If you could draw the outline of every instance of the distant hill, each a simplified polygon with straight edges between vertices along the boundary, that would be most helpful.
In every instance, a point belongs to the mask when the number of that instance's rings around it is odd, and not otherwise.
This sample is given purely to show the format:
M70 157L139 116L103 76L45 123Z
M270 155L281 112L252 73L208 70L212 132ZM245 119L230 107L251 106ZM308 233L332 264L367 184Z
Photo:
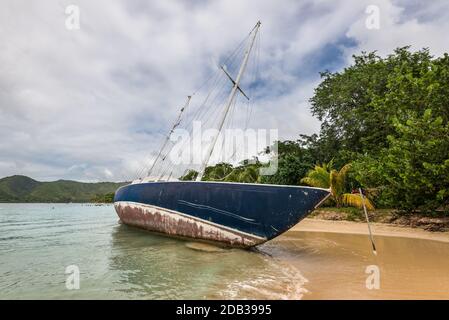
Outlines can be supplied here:
M52 182L40 182L25 176L17 175L0 179L0 202L51 202L55 203L60 202L102 202L102 198L107 202L111 201L111 196L118 188L126 183L101 182L97 183L86 183L67 180L60 180Z

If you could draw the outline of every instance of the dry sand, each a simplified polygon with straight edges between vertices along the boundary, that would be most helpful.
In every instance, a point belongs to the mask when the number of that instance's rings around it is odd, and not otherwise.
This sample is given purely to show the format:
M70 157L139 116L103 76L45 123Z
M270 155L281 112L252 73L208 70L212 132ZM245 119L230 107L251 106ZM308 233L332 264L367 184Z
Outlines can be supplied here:
M366 223L359 222L326 220L306 218L289 230L291 231L325 232L351 234L368 234L368 228ZM373 235L396 237L411 238L449 242L449 232L432 232L416 228L405 227L381 223L371 223L371 227Z

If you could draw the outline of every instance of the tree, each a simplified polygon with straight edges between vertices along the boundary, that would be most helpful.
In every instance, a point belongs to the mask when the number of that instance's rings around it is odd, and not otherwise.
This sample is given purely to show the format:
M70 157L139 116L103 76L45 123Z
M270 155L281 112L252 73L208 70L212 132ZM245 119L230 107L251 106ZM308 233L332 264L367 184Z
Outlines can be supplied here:
M322 122L319 136L303 137L309 148L318 155L319 161L329 161L333 158L335 164L342 165L357 155L364 154L376 154L388 145L388 136L397 134L393 122L393 118L404 119L412 110L422 115L425 109L432 108L435 116L441 116L445 124L449 118L449 55L445 54L438 58L433 58L427 48L416 52L410 52L409 47L397 48L394 53L382 59L374 52L354 56L354 64L339 72L321 72L322 81L315 90L314 96L310 100L312 113Z
M322 123L319 135L301 136L302 144L316 162L323 163L331 160L339 167L349 162L353 163L352 173L359 183L378 190L377 204L411 211L416 210L425 210L448 209L447 161L448 157L447 144L449 140L447 130L449 118L449 55L445 54L436 58L432 57L428 49L411 52L409 46L397 49L387 57L381 58L374 52L354 56L354 63L340 72L322 72L322 81L315 90L315 94L311 99L311 111Z
M196 170L190 169L184 175L179 178L179 180L184 181L193 181L197 178L198 174L198 172Z
M314 165L314 161L311 155L307 149L301 146L301 141L288 141L277 141L277 153L273 153L273 157L278 157L278 167L276 172L274 175L266 176L262 176L260 180L262 183L286 185L297 185L302 177L303 178L309 169ZM267 151L271 151L269 147Z
M359 194L345 193L345 187L347 175L351 167L350 163L345 165L338 171L334 169L331 169L333 163L328 163L330 164L316 165L314 169L309 171L306 177L305 177L300 181L313 187L326 188L330 188L332 198L335 202L337 207L346 206L352 206L361 208L363 204L361 196ZM374 210L374 206L369 199L365 198L365 205L368 210Z
M233 171L233 168L232 164L226 163L222 162L224 163L219 163L213 166L210 166L206 167L202 180L205 181L221 181Z
M256 183L260 181L259 173L259 169L262 165L256 158L256 162L247 160L242 161L239 165L235 167L231 164L227 163L221 163L211 166L206 167L205 172L202 178L202 181L218 181L231 182L252 183ZM185 181L191 181L195 180L198 175L198 172L194 170L188 170L183 176L178 179Z
M403 115L401 120L396 117L393 121L396 133L388 137L388 146L377 156L363 156L355 163L358 179L366 184L377 186L381 186L381 201L383 205L391 206L408 211L419 210L434 210L447 207L449 203L449 124L444 122L443 117L433 115L432 109L427 109L421 117L415 112L411 112L406 119Z

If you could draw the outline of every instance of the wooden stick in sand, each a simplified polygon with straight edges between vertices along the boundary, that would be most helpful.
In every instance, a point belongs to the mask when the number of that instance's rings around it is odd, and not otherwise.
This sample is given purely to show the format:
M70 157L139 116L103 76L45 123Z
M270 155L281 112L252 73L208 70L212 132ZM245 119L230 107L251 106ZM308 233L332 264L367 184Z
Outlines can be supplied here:
M365 199L361 188L359 188L359 192L362 199L362 203L368 227L369 235L372 246L374 256L375 255L377 255L377 251L376 248L372 234L370 224L368 215L365 203Z

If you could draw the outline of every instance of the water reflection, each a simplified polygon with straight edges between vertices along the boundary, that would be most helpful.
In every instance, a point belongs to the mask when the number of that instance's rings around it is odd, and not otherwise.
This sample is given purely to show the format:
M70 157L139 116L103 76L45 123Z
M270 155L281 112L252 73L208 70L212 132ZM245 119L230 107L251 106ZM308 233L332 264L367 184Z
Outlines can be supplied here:
M213 252L200 251L190 248L188 242L158 235L123 225L119 225L112 232L112 248L110 258L110 268L120 274L117 285L130 296L141 298L161 299L246 298L254 299L283 298L300 298L304 292L303 285L306 281L297 269L262 252L236 249L226 249Z
M188 242L166 237L118 224L113 207L98 207L77 205L56 205L53 211L45 204L5 204L0 212L0 299L186 299L237 298L260 299L344 299L349 298L373 299L424 298L449 299L449 243L425 240L375 236L379 256L372 255L368 237L362 235L310 232L289 232L259 247L257 251L230 249L208 252L198 250ZM365 271L368 265L377 265L381 271L380 290L368 290L365 285L367 275ZM81 290L66 290L66 267L73 264L79 266Z

